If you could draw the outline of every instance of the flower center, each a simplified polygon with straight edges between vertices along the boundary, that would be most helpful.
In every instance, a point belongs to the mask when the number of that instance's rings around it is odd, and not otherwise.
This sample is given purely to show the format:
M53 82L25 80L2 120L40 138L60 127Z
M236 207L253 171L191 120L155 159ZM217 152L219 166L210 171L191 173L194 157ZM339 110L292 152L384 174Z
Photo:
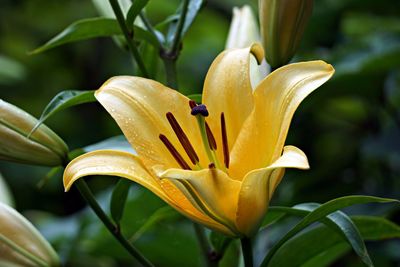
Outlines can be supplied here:
M225 118L223 111L220 116L222 141L224 160L224 165L221 165L216 153L217 145L215 138L208 124L205 119L209 114L206 106L202 104L198 105L192 100L188 102L191 109L191 115L195 116L197 120L205 151L210 162L208 166L214 168L216 167L226 172L229 167L229 152ZM190 160L194 166L194 169L203 169L200 165L199 158L192 145L189 139L179 124L174 115L171 112L167 112L166 117L170 125ZM159 136L160 139L179 165L184 169L190 170L192 169L165 135L161 134Z

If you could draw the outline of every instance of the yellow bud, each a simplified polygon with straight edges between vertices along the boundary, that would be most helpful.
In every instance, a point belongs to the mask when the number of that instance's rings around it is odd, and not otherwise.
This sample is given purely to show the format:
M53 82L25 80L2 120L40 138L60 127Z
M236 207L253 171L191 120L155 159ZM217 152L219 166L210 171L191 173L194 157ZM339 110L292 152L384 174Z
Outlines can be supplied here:
M240 8L236 7L233 8L233 15L225 48L227 49L236 48L242 48L249 47L252 43L256 42L260 42L260 37L259 30L256 19L252 11L250 6L246 5Z
M246 5L240 8L238 7L233 7L233 14L228 36L226 42L225 49L244 48L248 47L257 42L261 42L258 24L253 12L250 6ZM259 66L258 61L252 56L250 64L250 73L251 84L254 89L264 77L270 72L270 67L264 59Z
M35 118L29 114L15 106L8 103L0 99L0 159L5 160L23 163L51 166L55 166L60 165L67 156L68 148L62 139L50 129L43 124L28 138L29 134L37 122Z
M271 67L276 68L284 65L289 62L294 55L298 47L308 21L312 13L313 0L259 0L259 12L260 18L261 34L266 55L266 58Z
M47 266L60 266L59 259L55 251L51 246L31 223L14 209L0 202L0 266L22 266L26 267Z

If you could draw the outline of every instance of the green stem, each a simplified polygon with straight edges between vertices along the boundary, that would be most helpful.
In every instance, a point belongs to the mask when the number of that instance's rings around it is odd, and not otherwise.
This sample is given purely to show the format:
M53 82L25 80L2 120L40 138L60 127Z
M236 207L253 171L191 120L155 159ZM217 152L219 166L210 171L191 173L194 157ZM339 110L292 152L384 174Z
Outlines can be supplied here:
M174 52L178 51L181 39L181 36L184 24L186 19L186 15L188 8L189 0L184 0L182 10L175 33L170 51L173 52Z
M166 74L167 86L176 90L179 91L178 88L177 72L176 67L176 59L166 57L162 57L165 69Z
M161 39L160 41L159 35L156 32L154 28L150 22L149 21L146 15L142 10L139 15L145 27L148 31L150 33L157 39L158 43L161 48L163 47L163 43Z
M210 246L204 231L204 228L200 225L196 223L193 223L194 229L203 255L208 267L217 267L218 265L218 260L212 258L212 254L211 256L212 251L211 246Z
M166 49L162 48L160 54L164 64L166 74L167 84L168 86L177 90L178 86L177 76L176 71L176 61L179 55L179 51L181 42L182 32L186 18L186 14L188 9L189 0L184 0L180 17L178 23L170 48Z
M149 76L143 61L137 48L135 44L134 45L133 35L133 31L129 31L125 21L124 15L118 2L118 0L109 0L118 22L126 40L130 51L131 51L133 57L142 73L143 77L148 78Z
M11 240L0 234L0 243L2 243L8 246L16 252L24 257L28 259L40 267L49 267L49 266L46 262L32 254L28 251L16 244Z
M83 179L78 179L75 183L79 191L82 196L87 202L92 209L103 223L109 231L119 242L124 248L144 266L149 267L154 267L154 265L147 259L123 236L119 230L105 213L96 200L90 189L86 183Z
M241 244L245 267L253 267L253 262L252 247L250 238L243 237L245 238L241 238Z

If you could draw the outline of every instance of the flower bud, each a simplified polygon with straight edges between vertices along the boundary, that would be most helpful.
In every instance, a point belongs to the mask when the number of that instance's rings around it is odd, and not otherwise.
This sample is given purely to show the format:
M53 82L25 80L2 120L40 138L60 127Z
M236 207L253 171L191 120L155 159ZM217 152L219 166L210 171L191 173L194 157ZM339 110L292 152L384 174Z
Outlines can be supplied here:
M23 266L27 267L44 266L60 266L59 259L55 251L51 246L31 223L14 209L0 202L0 266Z
M256 18L250 6L245 5L241 8L235 7L233 9L233 15L225 48L228 49L239 48L243 48L250 47L253 43L262 41L260 36L259 29ZM267 76L270 70L270 66L266 62L264 59L260 65L259 65L254 57L252 56L250 66L250 73L252 87L255 88L262 79Z
M256 19L252 11L250 6L246 5L240 8L236 7L233 8L233 15L225 48L227 49L236 48L242 48L249 47L252 43L256 42L260 42L260 37L259 30Z
M0 159L22 163L43 165L50 166L55 166L60 165L67 156L68 148L62 139L56 135L53 131L43 124L40 126L29 136L30 132L37 123L37 119L19 108L0 99Z
M312 13L313 0L259 0L259 9L261 32L266 58L271 67L276 68L284 65L289 62L294 55L298 47L308 21Z

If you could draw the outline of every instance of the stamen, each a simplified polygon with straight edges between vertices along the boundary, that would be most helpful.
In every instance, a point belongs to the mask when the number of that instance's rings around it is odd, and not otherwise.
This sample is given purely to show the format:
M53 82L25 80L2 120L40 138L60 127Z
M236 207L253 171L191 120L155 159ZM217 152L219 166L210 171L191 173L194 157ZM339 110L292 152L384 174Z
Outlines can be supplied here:
M208 169L215 169L215 164L214 163L210 163L208 167L210 168Z
M226 168L229 168L229 164L230 160L229 155L229 150L227 136L225 119L224 114L222 111L220 119L221 121L221 131L223 148L224 162Z
M186 152L192 163L195 165L199 162L199 160L198 156L195 151L188 138L174 116L171 112L167 112L166 116L170 124L182 146Z
M217 148L216 139L215 141L214 135L213 135L211 130L207 122L205 122L207 136L209 145L211 150L216 150Z
M160 139L166 147L177 162L181 167L183 169L187 170L191 170L191 168L189 166L179 153L168 139L165 135L161 134L159 136Z

